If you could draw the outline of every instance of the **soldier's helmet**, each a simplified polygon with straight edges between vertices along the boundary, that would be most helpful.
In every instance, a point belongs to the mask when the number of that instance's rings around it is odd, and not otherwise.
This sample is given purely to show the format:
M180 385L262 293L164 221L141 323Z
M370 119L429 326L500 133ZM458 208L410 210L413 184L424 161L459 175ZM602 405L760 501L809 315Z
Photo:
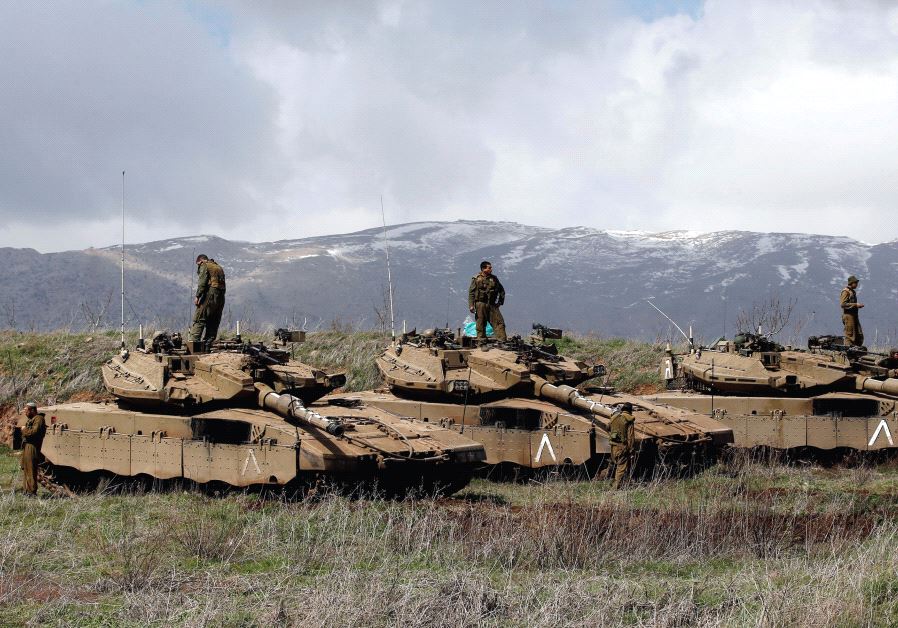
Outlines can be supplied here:
M849 276L847 282L848 284L855 283L859 283L859 279L856 276L853 275Z
M632 412L633 408L632 404L628 402L623 402L620 407L623 412Z

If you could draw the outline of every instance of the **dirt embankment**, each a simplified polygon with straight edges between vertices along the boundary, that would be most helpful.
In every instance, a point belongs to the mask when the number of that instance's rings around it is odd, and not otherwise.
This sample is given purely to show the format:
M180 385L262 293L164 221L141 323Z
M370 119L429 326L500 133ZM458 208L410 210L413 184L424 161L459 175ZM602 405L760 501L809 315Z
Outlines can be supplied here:
M0 443L10 446L12 445L12 440L13 428L18 420L19 413L14 405L0 405Z

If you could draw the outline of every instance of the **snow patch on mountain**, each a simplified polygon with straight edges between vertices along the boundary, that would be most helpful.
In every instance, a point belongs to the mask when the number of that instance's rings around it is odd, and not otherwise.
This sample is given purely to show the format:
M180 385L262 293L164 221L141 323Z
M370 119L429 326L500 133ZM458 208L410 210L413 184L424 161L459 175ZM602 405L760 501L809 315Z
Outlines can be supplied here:
M657 233L577 227L556 229L503 222L463 220L452 222L421 222L386 227L398 316L418 328L446 324L458 325L467 314L467 287L481 260L490 259L509 294L503 312L512 330L524 330L534 321L603 334L654 338L666 331L668 323L642 301L655 295L657 305L678 322L718 331L722 322L721 298L727 298L730 324L739 312L772 295L796 300L796 317L815 315L820 326L807 333L839 333L838 293L849 273L862 277L860 296L867 305L861 318L871 336L879 325L881 337L894 326L898 242L870 247L846 237L782 233L669 231ZM384 230L376 228L352 233L254 243L229 241L206 234L126 246L126 271L130 317L143 323L170 326L187 323L186 290L197 277L190 250L218 259L228 275L228 307L233 318L250 316L260 326L295 315L325 325L336 321L367 327L376 317L386 283ZM48 255L17 249L0 249L6 272L0 278L0 292L17 296L16 308L35 313L34 328L76 327L83 303L103 303L119 288L119 247ZM40 286L27 279L38 271L42 275Z

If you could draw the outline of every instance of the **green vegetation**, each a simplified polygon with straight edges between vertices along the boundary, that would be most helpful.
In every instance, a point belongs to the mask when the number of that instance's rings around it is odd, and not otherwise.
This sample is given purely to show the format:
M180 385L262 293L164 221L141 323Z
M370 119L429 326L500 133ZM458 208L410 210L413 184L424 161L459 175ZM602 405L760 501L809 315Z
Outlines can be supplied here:
M98 334L72 333L41 334L0 331L0 405L11 405L26 398L36 400L40 403L47 403L48 399L66 400L75 395L95 395L101 393L102 387L99 366L117 351L120 345L120 335L116 332L103 332ZM136 333L127 338L132 345L136 340Z
M241 492L214 498L189 489L148 493L108 485L72 498L28 498L13 491L20 477L15 455L0 446L0 625L495 625L886 625L898 623L898 468L892 465L833 468L786 466L737 456L689 480L657 480L614 493L604 482L546 478L525 485L477 480L454 498L395 501L352 499L325 493L298 503ZM0 401L6 404L29 397L77 398L100 391L98 365L119 346L117 335L40 335L0 332ZM615 339L567 338L558 343L568 355L605 362L616 385L630 389L656 385L660 347ZM384 342L376 334L332 332L314 334L297 350L299 359L348 371L350 388L359 389L378 384L371 360Z
M0 406L20 405L27 397L46 404L48 400L67 401L76 395L81 398L103 395L103 391L99 368L119 348L120 337L116 330L94 334L61 332L48 334L0 331ZM662 386L659 369L663 348L659 345L621 339L605 339L588 336L570 336L555 342L563 353L578 359L605 364L609 371L608 383L622 390L641 393L656 390ZM296 358L324 368L345 370L347 377L346 390L353 391L375 388L382 383L374 361L388 341L380 333L343 331L310 332L306 343L295 345ZM126 335L128 346L133 346L138 338L134 332ZM266 340L264 333L244 333L248 338Z
M374 388L381 385L382 381L374 361L389 342L382 334L373 332L351 332L329 331L308 334L307 342L296 345L296 358L319 367L327 369L344 370L347 377L346 390L354 392Z
M688 481L658 481L615 493L602 482L556 480L530 485L477 481L453 499L368 502L327 494L301 503L239 492L225 497L209 497L193 491L147 493L105 489L71 498L27 498L10 490L19 477L14 458L3 451L0 466L0 624L101 625L538 625L807 625L883 625L898 622L898 559L893 549L898 541L898 470L887 466L854 470L777 467L735 460Z
M663 388L660 367L664 352L664 346L657 343L649 343L617 338L600 338L592 336L566 336L561 339L552 341L563 354L579 360L604 364L608 372L608 384L622 391L643 394L657 391Z

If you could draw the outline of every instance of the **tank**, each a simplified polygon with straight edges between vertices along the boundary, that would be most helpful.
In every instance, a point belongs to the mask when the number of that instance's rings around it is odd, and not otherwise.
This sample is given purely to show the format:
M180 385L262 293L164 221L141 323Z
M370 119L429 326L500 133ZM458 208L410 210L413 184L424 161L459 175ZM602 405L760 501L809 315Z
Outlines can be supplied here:
M73 484L99 474L159 480L185 480L206 486L283 488L299 493L324 481L348 491L376 491L393 497L415 492L450 494L465 486L486 455L483 446L440 425L412 421L381 408L358 403L321 402L322 396L345 383L344 374L327 372L291 359L288 349L237 340L216 343L210 347L182 342L178 334L161 333L143 350L123 351L102 366L103 383L116 400L105 403L69 403L44 408L48 430L41 450L56 480Z
M629 401L634 405L639 469L646 471L663 462L673 469L694 468L714 459L719 448L732 440L732 431L715 420L676 408L672 408L600 387L582 391L575 387L606 373L603 365L588 365L561 355L547 337L561 337L561 332L535 324L538 334L526 340L516 336L505 342L490 341L477 345L474 339L458 336L445 328L405 334L376 360L387 386L386 390L338 395L429 423L443 426L485 445L488 465L527 469L581 467L596 473L610 453L608 434L613 405Z
M733 428L737 447L763 446L787 450L807 448L826 450L846 449L864 451L894 448L898 394L898 351L881 354L841 344L841 336L810 336L806 349L783 346L760 334L740 333L732 340L721 339L708 347L696 347L683 354L669 352L661 367L671 392L650 396L652 400L713 416Z

